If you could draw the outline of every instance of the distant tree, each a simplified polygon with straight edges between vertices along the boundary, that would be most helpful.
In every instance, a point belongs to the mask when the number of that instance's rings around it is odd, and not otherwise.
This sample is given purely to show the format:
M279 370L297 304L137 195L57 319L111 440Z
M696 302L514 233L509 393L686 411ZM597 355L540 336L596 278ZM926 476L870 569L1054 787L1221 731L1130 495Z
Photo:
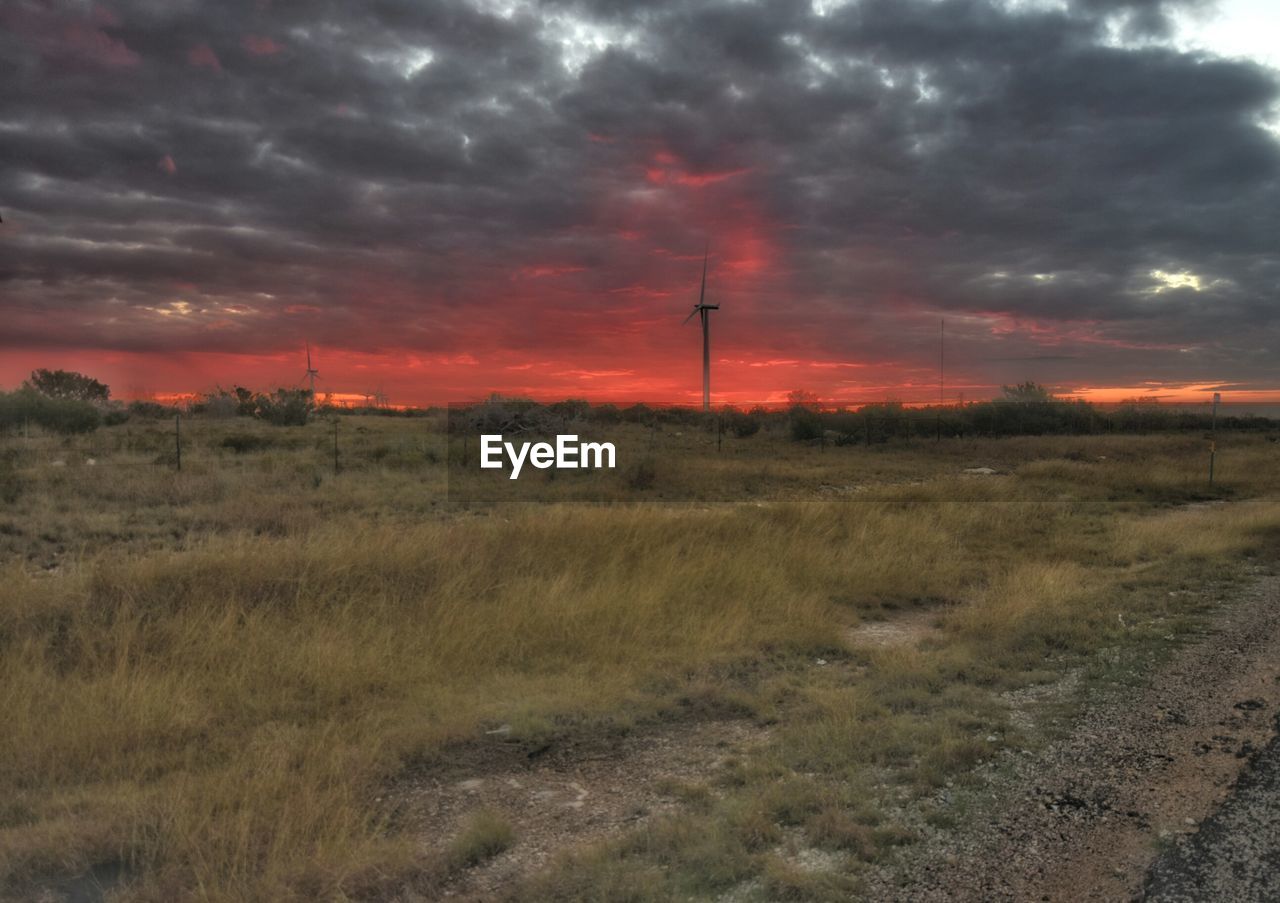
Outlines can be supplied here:
M791 437L794 441L806 441L819 438L824 434L819 409L818 397L814 392L804 389L795 389L787 393L789 426Z
M256 410L256 400L255 395L251 390L241 386L235 386L233 392L237 402L237 415L249 417L255 416Z
M805 389L795 389L787 393L787 401L790 407L795 408L803 408L811 410L817 409L819 405L819 399L816 393Z
M1041 403L1055 400L1051 392L1043 386L1032 381L1028 381L1014 386L1002 386L1002 391L1005 401L1021 403Z
M44 396L56 399L81 401L102 404L108 401L110 394L109 387L95 379L74 371L42 369L33 370L25 385Z

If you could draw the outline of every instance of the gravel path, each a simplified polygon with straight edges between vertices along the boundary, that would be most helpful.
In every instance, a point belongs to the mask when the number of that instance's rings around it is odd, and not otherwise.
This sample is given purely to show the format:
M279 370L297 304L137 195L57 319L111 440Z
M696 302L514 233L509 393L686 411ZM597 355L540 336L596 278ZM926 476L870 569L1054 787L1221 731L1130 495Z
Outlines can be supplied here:
M1153 903L1188 903L1213 900L1240 903L1268 903L1280 897L1280 737L1276 737L1254 757L1226 802L1197 831L1160 856L1149 874L1144 898Z
M1280 877L1276 852L1280 813L1267 812L1266 797L1280 789L1280 754L1273 739L1280 702L1280 577L1258 575L1248 588L1222 601L1211 631L1188 645L1152 675L1150 687L1114 691L1092 700L1066 736L1036 754L1009 753L1005 769L992 769L990 787L975 801L987 820L954 832L940 832L914 848L902 862L870 876L870 899L928 901L1129 900L1142 897L1149 869L1162 849L1172 848L1156 870L1149 889L1156 899L1230 900L1275 899ZM1241 894L1199 891L1196 881L1223 881L1243 873ZM1248 759L1263 748L1256 777L1243 779L1230 803L1222 807ZM1271 896L1249 897L1247 887L1263 887L1267 881L1273 889ZM1179 843L1207 818L1201 841ZM1232 849L1230 862L1213 859L1217 852ZM1231 838L1244 831L1252 840L1238 845Z

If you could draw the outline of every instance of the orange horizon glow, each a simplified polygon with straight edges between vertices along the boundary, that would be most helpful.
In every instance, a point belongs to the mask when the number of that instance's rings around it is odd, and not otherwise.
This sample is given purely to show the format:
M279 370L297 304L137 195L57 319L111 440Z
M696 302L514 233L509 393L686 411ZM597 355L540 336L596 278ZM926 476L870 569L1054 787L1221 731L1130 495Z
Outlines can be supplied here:
M545 360L492 352L486 355L418 354L407 352L359 353L313 345L312 351L319 373L317 399L342 407L362 407L380 394L387 408L425 407L483 399L495 394L547 402L576 397L597 403L699 404L701 390L694 329L688 347L678 348L679 369L650 372L626 366L575 366L570 360ZM240 385L259 393L306 386L303 352L292 350L262 355L192 353L159 357L153 354L97 351L36 351L0 356L0 388L15 389L37 368L78 370L109 384L113 398L181 403ZM939 387L920 368L898 363L736 357L713 359L713 404L720 405L786 404L788 394L798 388L812 393L824 408L896 401L912 407L939 403ZM1225 404L1280 405L1280 388L1232 388L1224 382L1173 383L1152 381L1134 385L1066 385L1044 382L1058 398L1108 404L1138 399L1185 404L1208 404L1217 390ZM949 405L999 398L1001 383L948 375L944 402ZM1038 381L1032 371L1024 378Z

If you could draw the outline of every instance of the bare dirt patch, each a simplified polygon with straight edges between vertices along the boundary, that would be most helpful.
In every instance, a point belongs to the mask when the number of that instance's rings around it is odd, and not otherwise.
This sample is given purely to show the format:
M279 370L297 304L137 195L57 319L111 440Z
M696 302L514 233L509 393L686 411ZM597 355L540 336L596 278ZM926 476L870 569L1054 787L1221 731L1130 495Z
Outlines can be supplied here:
M534 872L561 851L606 838L681 806L680 786L702 784L730 759L741 757L768 736L768 730L745 720L691 722L642 731L585 746L546 750L517 764L475 771L451 769L441 773L410 776L392 792L400 823L419 839L429 858L442 857L468 817L482 809L497 813L513 826L516 840L508 849L481 865L453 874L436 893L442 896L465 899L491 899L517 879ZM409 891L401 899L421 899Z
M933 607L899 613L888 619L879 621L864 621L849 629L846 634L847 641L854 646L878 648L897 646L917 645L924 640L939 634L941 613Z

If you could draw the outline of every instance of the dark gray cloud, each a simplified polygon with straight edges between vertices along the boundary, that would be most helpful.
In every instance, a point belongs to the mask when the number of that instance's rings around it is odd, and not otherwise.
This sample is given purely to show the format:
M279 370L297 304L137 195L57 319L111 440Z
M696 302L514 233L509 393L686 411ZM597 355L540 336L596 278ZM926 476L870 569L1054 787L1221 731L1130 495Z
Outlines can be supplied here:
M269 352L304 335L335 348L459 352L487 346L571 359L633 349L637 366L662 365L664 339L636 337L682 308L704 235L714 236L720 292L737 307L719 334L727 354L912 363L944 314L972 371L1047 362L1063 382L1097 383L1144 379L1276 384L1280 145L1266 125L1277 101L1277 73L1255 64L1180 52L1168 45L1172 9L1204 5L1143 0L1079 0L1057 8L979 0L867 0L810 7L790 2L461 2L46 2L11 0L0 14L0 300L7 323L0 350L65 347L116 350Z

